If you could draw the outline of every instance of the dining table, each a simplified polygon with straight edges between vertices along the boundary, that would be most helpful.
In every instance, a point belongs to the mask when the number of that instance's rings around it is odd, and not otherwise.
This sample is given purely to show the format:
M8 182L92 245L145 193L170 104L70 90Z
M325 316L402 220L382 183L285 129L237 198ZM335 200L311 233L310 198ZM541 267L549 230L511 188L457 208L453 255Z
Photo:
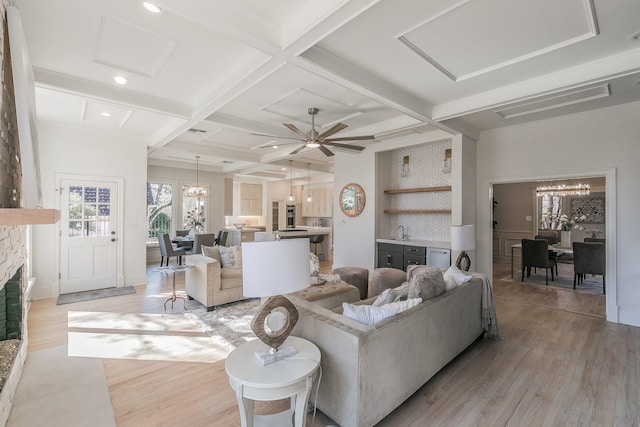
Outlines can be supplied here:
M548 248L551 251L555 252L559 256L565 254L569 255L573 255L573 251L572 247L562 247L557 244L555 245L549 245ZM514 249L522 249L522 243L518 243L511 246L511 277L514 278Z
M194 237L192 236L176 236L171 239L171 242L176 244L178 248L179 247L187 247L191 249L193 248L194 242Z

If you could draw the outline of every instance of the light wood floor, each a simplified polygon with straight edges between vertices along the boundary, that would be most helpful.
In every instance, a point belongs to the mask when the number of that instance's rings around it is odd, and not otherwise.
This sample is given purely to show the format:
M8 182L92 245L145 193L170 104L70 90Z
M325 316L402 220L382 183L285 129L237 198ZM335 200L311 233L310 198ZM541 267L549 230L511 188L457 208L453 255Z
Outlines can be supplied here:
M640 385L640 328L608 323L604 318L604 297L517 283L502 282L495 279L508 274L509 264L495 266L494 287L501 341L478 340L382 422L381 426L419 426L452 425L458 426L551 425L635 426L639 424ZM228 383L223 360L214 364L103 359L116 420L118 426L239 426L239 415L235 397ZM67 310L103 311L129 313L161 313L163 300L170 291L169 279L149 269L149 284L136 287L137 294L57 306L54 299L34 301L29 316L30 352L67 343ZM282 409L284 402L257 404L257 412L267 413ZM313 427L327 425L331 421L320 414ZM323 263L323 273L330 269L329 263ZM184 288L179 279L178 289Z

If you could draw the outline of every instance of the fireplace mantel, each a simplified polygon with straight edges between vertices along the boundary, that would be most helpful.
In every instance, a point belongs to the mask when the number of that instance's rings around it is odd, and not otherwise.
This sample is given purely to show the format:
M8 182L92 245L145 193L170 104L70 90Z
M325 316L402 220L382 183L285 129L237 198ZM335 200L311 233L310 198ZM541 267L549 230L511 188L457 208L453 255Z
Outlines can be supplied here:
M32 209L20 208L0 208L0 225L21 225L44 224L56 224L60 219L60 211L56 209L46 209L36 208Z

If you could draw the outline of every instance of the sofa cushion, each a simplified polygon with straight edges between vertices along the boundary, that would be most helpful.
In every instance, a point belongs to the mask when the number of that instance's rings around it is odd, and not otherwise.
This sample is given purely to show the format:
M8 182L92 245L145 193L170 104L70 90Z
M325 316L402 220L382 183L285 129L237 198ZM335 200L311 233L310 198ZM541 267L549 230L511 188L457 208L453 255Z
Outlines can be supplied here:
M398 307L390 306L386 308L366 305L354 305L345 302L343 305L343 315L354 320L366 325L371 325L394 315L398 313Z
M421 265L411 265L407 267L407 280L410 284L409 289L408 298L411 299L420 297L424 300L430 299L438 296L442 294L446 291L446 286L442 272L439 268Z
M238 287L242 287L242 268L222 268L220 272L221 284L221 289L229 289Z
M222 266L222 260L219 248L218 246L203 246L205 245L201 246L203 255L216 259Z

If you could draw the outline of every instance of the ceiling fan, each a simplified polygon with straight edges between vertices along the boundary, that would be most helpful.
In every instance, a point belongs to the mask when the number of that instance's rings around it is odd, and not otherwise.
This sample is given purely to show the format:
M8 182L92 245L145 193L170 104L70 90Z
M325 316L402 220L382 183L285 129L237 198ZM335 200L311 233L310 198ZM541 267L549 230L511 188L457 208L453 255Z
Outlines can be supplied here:
M312 107L308 109L308 114L311 115L311 129L305 133L292 124L286 123L282 124L302 138L290 138L261 134L252 134L255 135L264 136L281 139L286 139L303 142L304 143L289 154L296 154L306 148L317 148L327 156L334 156L333 152L329 150L326 146L331 146L360 151L364 150L365 147L363 147L340 143L337 141L347 141L370 140L374 139L374 135L328 138L328 137L348 127L348 125L341 123L336 124L326 131L319 133L315 128L315 115L319 112L318 108ZM283 144L270 143L259 148L272 147ZM292 142L284 144L294 144L298 142Z

